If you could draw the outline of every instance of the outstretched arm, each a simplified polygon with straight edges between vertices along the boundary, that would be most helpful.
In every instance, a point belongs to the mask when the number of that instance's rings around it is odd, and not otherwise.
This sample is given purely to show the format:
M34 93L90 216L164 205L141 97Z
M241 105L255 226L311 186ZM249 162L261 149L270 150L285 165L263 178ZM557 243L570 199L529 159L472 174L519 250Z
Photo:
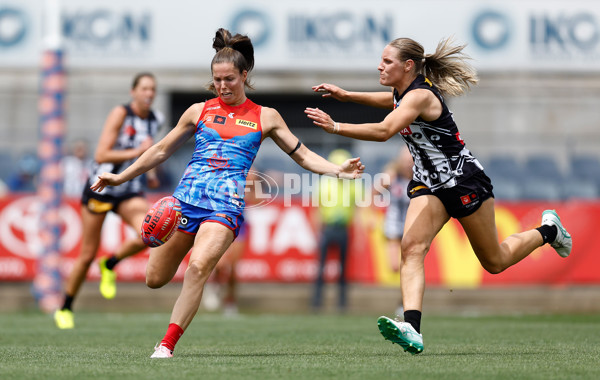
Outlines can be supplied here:
M132 164L122 172L118 174L108 173L103 173L98 179L90 188L95 191L100 191L107 186L117 186L148 171L163 162L169 157L186 141L194 134L196 123L202 111L204 103L199 103L193 105L184 112L175 128L174 128L162 139L147 150Z
M263 107L261 117L261 123L263 127L263 131L267 136L272 138L281 149L288 154L292 152L291 157L294 161L304 168L315 173L338 177L339 178L354 179L359 178L364 171L364 167L359 158L354 158L347 160L341 165L334 164L302 145L294 151L297 146L299 141L297 137L293 135L278 112L271 108Z
M388 91L389 92L353 92L347 91L335 85L326 83L323 83L312 87L313 91L323 93L322 97L326 98L330 97L343 102L351 102L384 109L393 109L393 93Z
M313 123L329 133L333 133L362 140L375 141L386 141L404 128L408 127L410 124L420 116L426 120L434 120L438 118L441 113L441 104L431 91L418 89L411 91L405 95L400 106L387 115L385 119L378 123L366 123L362 124L340 123L336 122L325 112L317 108L306 108L305 113L309 118L313 120Z

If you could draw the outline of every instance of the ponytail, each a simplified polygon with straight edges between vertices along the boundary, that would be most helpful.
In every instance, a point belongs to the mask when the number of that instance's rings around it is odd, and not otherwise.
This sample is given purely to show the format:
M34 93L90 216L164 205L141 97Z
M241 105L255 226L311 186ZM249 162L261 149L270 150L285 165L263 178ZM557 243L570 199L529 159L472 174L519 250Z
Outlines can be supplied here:
M216 53L213 58L211 64L211 70L214 64L227 62L231 62L234 66L241 74L244 70L249 73L253 69L254 63L254 51L252 43L248 36L239 34L232 35L228 30L221 28L217 30L214 38L212 47L215 49ZM212 82L208 85L208 89L215 92L214 84ZM246 87L253 89L247 77L245 84Z
M457 96L461 95L470 89L470 86L477 84L478 80L476 70L466 61L471 58L462 51L466 45L452 46L453 39L449 38L440 41L434 53L425 56L423 46L411 39L407 38L400 38L391 42L389 45L398 49L399 53L399 60L404 61L410 59L415 62L415 69L417 73L421 73L431 80L434 85L438 88L442 95Z
M458 96L463 94L469 90L472 85L476 85L478 81L476 70L466 61L472 59L462 51L467 45L452 46L452 40L449 38L440 41L434 53L424 57L423 74L430 79L443 94L447 94L451 96Z

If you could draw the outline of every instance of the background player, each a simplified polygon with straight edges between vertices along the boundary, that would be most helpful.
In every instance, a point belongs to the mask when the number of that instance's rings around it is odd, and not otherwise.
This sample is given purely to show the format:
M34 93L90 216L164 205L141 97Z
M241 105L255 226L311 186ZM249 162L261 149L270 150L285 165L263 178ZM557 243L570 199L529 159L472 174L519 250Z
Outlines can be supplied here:
M109 210L120 216L124 222L138 231L150 206L143 195L143 178L137 178L127 183L100 191L93 191L89 189L90 182L85 186L82 198L81 214L82 222L82 235L81 250L66 282L64 302L60 310L55 311L54 318L58 328L67 329L74 327L72 304L86 277L89 268L96 256L100 243L102 226ZM134 77L130 93L132 101L128 104L115 107L108 115L96 149L92 172L92 179L104 172L118 172L132 163L153 144L153 140L163 120L163 115L151 109L156 93L156 82L152 73L140 73ZM111 258L105 258L100 261L101 276L100 291L105 298L114 298L116 291L116 274L113 270L119 261L147 248L139 235L126 241ZM157 187L159 184L154 172L149 172L147 178L149 188Z

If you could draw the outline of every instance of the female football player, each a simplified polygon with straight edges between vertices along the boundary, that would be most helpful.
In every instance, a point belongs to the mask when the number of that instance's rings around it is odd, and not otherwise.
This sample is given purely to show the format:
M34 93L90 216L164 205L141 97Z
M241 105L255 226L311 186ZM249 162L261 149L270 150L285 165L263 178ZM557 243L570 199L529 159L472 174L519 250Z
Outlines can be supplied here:
M422 46L410 38L399 38L389 43L384 49L378 69L380 73L380 84L394 88L392 92L365 93L361 92L349 92L330 84L319 84L312 89L342 101L349 101L394 110L380 123L355 124L334 122L328 114L317 108L306 108L306 114L318 126L328 132L363 140L384 141L399 133L407 143L414 161L413 180L408 184L407 193L410 198L401 245L401 276L404 322L399 322L386 317L379 318L378 323L381 333L385 338L401 345L407 351L415 355L423 351L423 340L420 331L422 304L425 286L424 259L435 236L452 216L461 223L476 255L484 269L493 274L499 273L520 261L541 245L548 243L564 258L570 254L572 244L571 237L563 227L555 210L543 211L541 227L512 235L499 244L495 224L494 197L490 180L483 172L483 167L467 148L444 101L443 95L459 96L477 81L476 71L465 62L464 46L452 46L449 40L442 40L434 53L426 55Z
M236 237L243 222L244 188L246 177L262 141L269 137L300 166L313 172L343 178L358 178L365 169L358 157L347 160L340 166L331 163L307 148L292 134L276 109L259 106L246 97L245 88L250 86L248 76L254 65L254 50L250 38L239 34L233 35L225 29L218 29L212 45L216 51L211 64L212 80L210 87L218 97L191 106L183 114L174 129L149 149L134 163L119 174L102 173L91 189L100 190L108 186L116 186L133 179L164 161L187 140L193 136L196 144L193 155L173 195L181 202L183 218L178 231L165 245L152 250L147 267L146 282L149 287L158 288L168 283L174 276L182 260L191 248L191 254L180 294L174 306L167 332L151 357L156 358L171 358L175 345L192 320L199 307L204 285L218 261Z
M102 172L118 172L132 163L153 144L153 139L163 120L162 114L151 109L156 93L156 82L153 74L145 72L135 75L130 93L132 101L128 104L115 107L107 117L101 136L97 145L90 179L84 189L81 208L82 232L81 251L66 282L63 306L55 312L54 317L57 327L64 329L74 328L74 317L72 311L72 303L85 279L90 266L96 256L100 243L102 226L108 212L112 211L119 215L125 223L131 226L137 231L140 227L149 205L143 194L144 185L140 177L123 185L93 192L88 185ZM127 240L112 256L101 259L99 263L101 273L100 292L107 299L114 298L116 293L116 274L113 270L119 261L140 252L146 248L140 236ZM152 188L158 187L159 183L153 170L147 177L147 185Z

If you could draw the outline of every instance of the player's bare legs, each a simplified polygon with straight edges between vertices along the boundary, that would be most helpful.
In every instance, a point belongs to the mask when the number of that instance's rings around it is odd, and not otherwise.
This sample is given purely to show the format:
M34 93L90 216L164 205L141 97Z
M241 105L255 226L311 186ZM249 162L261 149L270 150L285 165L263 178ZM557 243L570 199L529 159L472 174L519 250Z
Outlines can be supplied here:
M74 328L74 317L72 311L72 303L85 279L90 266L94 259L100 244L100 240L101 236L99 232L107 213L96 214L88 210L86 206L81 206L82 230L82 241L80 251L67 280L65 286L65 299L62 307L54 313L55 322L58 328L63 329L70 329Z
M138 196L122 201L115 211L125 223L132 227L136 232L136 236L125 241L113 255L99 259L99 264L98 262L101 275L99 289L104 298L111 299L115 297L117 292L117 287L116 282L117 276L114 270L115 266L123 259L138 253L145 249L146 246L140 236L139 231L146 213L149 207L145 198Z
M423 351L423 341L420 332L420 321L425 284L424 269L424 258L434 238L449 218L441 201L432 196L421 196L411 200L407 215L405 232L402 244L401 279L405 322L394 321L386 317L379 317L378 326L383 336L388 340L401 345L404 350L416 355ZM479 209L470 215L459 219L475 253L485 270L491 273L499 273L528 256L531 252L544 243L541 233L535 229L514 234L506 238L502 243L498 243L495 220L494 199L490 198L482 203Z
M188 266L184 278L182 290L176 302L171 316L170 323L176 323L183 331L190 324L200 305L204 284L214 269L217 263L234 239L234 232L221 224L208 222L201 225L195 240Z
M174 236L163 245L152 249L151 250L146 269L146 285L151 288L160 288L169 282L175 275L182 261L194 245L195 236L181 231L176 231Z
M86 206L81 206L82 230L81 248L80 253L75 262L65 286L65 291L67 295L74 297L78 292L87 275L88 270L96 255L100 244L101 236L100 231L107 213L96 214L89 211Z
M493 274L499 273L520 261L544 243L541 234L535 229L513 234L508 237L502 242L498 244L495 220L494 199L490 198L484 202L476 212L466 217L459 219L475 253L484 269Z
M404 310L422 310L422 303L425 286L424 260L434 238L448 220L449 216L440 200L436 196L424 195L411 199L406 216L404 235L401 244L401 256L400 271L402 291L402 295Z
M194 245L185 275L181 292L174 306L167 331L160 344L155 347L155 351L151 358L169 358L173 356L173 350L177 342L194 317L200 305L204 285L218 262L234 239L234 233L226 227L218 223L206 222L201 225L194 241Z
M401 256L400 271L404 312L404 322L399 321L383 316L378 319L378 327L384 338L400 345L406 351L412 354L418 354L424 350L423 338L420 332L420 323L425 284L424 260L434 238L448 220L449 216L440 200L436 196L424 195L411 199L407 212L404 234L401 244Z

